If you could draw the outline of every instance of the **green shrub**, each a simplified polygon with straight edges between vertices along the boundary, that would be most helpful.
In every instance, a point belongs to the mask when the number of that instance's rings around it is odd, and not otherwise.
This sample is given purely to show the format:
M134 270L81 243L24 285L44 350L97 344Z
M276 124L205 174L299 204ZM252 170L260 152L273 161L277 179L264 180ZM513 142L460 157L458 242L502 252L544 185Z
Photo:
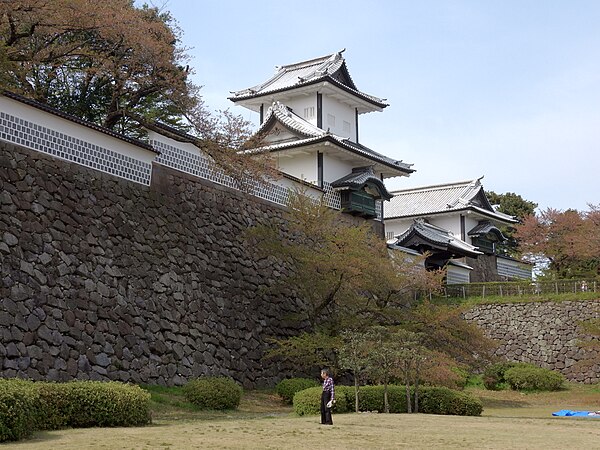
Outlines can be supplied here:
M281 380L276 386L276 391L279 396L288 404L292 404L295 393L308 388L312 387L317 386L317 382L313 380L305 378L292 378Z
M37 429L51 430L66 427L84 427L135 426L144 425L150 422L150 395L139 387L116 382L77 381L66 383L55 383L37 382L12 379L8 380L0 380L0 442L8 440L17 440L27 436Z
M384 387L380 385L375 386L362 386L359 391L359 411L371 411L384 412ZM403 413L407 412L406 405L406 400L405 387L396 385L388 385L388 402L390 413ZM352 407L354 404L354 389L352 389Z
M462 367L453 367L449 370L455 375L455 381L454 386L459 389L464 389L468 382L470 377L469 371Z
M484 409L480 400L468 394L443 387L424 387L419 393L419 412L427 414L457 415L466 416L479 416Z
M481 402L468 394L443 387L420 387L419 392L419 412L434 414L459 415L468 415L473 416L480 415L483 409ZM320 408L320 398L322 390L319 386L298 392L294 397L293 403L296 414L301 415L319 414ZM378 386L362 386L359 391L359 410L384 412L384 386ZM391 413L407 413L405 386L388 385L388 402ZM338 386L336 390L336 405L333 412L341 413L354 411L354 387ZM414 403L410 406L414 408Z
M59 405L59 411L65 414L69 414L68 426L75 427L89 427L136 426L148 424L151 420L150 411L150 394L138 386L130 385L118 382L78 381L66 383L61 386L69 401L67 405ZM54 396L51 401L56 401ZM59 421L60 417L54 420Z
M565 378L562 374L545 368L529 367L513 367L505 372L504 377L512 389L517 390L553 391L559 390L563 385Z
M536 367L528 363L506 362L501 362L490 365L486 368L483 374L483 383L487 390L500 390L507 389L509 386L505 378L505 373L506 371L515 367Z
M185 385L183 390L187 400L200 408L205 409L221 410L234 409L239 405L243 390L233 379L226 377L202 377L190 381Z
M36 428L39 415L38 407L38 396L32 382L23 380L13 379L0 379L0 442L13 441L21 439L31 435Z
M45 430L54 430L69 426L73 412L72 409L73 402L69 395L72 383L57 383L35 382L33 384L38 395L38 407L40 418L38 422L38 428Z
M322 387L318 386L299 391L295 394L293 400L294 411L300 416L307 415L314 415L320 413L320 406L322 391ZM346 386L335 386L335 403L332 411L335 413L347 413L353 409L354 389ZM352 403L349 403L349 398L352 398Z

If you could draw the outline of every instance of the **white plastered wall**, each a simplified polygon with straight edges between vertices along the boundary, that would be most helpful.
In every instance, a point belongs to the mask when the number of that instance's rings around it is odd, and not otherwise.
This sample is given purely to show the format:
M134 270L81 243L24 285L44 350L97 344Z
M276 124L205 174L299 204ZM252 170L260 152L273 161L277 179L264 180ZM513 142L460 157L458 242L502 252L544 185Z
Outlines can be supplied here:
M34 107L0 95L0 111L4 112L27 121L61 133L72 138L79 139L110 150L115 152L149 164L155 159L156 153L125 141L101 132Z
M197 146L190 143L183 142L175 140L156 132L151 130L147 130L149 141L158 141L184 150L191 153L205 156L204 155Z
M315 126L317 125L317 108L316 93L312 93L307 95L301 95L285 102L285 105L292 109L293 113L304 119L309 122ZM305 116L305 108L311 108L312 116Z
M334 156L324 153L323 162L323 175L324 181L328 182L332 182L347 175L351 173L353 168L354 167L350 161L344 161L339 159Z
M385 219L384 223L385 225L385 233L387 237L391 233L396 236L404 232L411 226L414 221L413 219Z
M329 129L331 133L349 139L354 142L356 142L356 122L355 109L346 104L342 103L335 99L324 94L322 95L322 118L323 122L322 127L325 130ZM335 124L331 123L329 119L329 115L334 116ZM344 121L348 124L347 129L344 129Z
M275 153L274 157L277 162L277 168L282 171L295 177L301 179L310 183L317 184L318 179L317 166L317 159L316 150L308 153L300 154L296 153L291 157L286 156L285 153Z

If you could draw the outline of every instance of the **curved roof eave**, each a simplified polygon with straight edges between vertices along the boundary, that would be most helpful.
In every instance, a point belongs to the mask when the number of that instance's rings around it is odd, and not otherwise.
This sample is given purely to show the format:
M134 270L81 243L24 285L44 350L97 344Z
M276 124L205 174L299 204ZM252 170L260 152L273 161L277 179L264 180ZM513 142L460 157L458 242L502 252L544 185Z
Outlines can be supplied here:
M360 98L365 101L382 109L390 105L385 103L383 99L378 98L354 89L343 84L329 75L325 75L325 76L313 79L293 85L271 90L268 90L251 94L227 97L229 100L235 103L239 101L254 99L300 88L324 82L328 82L341 89Z
M519 222L515 219L509 219L510 216L498 215L498 213L494 212L472 205L468 205L462 208L457 208L439 211L433 211L429 212L412 214L408 215L388 216L385 217L386 220L395 219L406 219L420 217L448 214L472 210L476 212L487 217L501 222L507 223L515 223Z
M297 148L307 145L311 145L326 142L331 143L345 150L370 160L375 161L385 166L407 174L415 172L415 169L411 169L406 163L401 166L397 165L371 154L359 150L337 139L331 134L325 134L325 135L298 141L287 142L289 143L267 145L256 149L257 151L262 149L270 152L274 152Z

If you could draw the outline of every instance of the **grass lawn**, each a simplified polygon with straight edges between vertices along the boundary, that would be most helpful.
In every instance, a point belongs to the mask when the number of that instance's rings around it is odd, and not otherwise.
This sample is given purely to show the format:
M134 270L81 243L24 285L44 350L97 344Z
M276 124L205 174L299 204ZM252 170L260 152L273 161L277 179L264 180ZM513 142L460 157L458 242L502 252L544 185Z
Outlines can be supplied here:
M327 448L331 449L400 448L414 449L431 448L447 449L458 448L487 449L551 449L600 448L600 419L553 418L550 413L559 409L600 410L600 386L588 386L569 384L567 389L557 393L523 394L509 391L495 392L472 388L467 390L482 399L485 409L482 417L467 417L408 414L391 415L370 413L334 415L334 427L319 426L319 417L296 417L289 406L283 405L271 392L255 391L246 393L238 410L224 413L198 411L186 404L178 390L152 387L154 419L153 425L139 428L75 429L38 433L32 439L13 444L2 445L2 448L29 449L184 449L198 448L251 449L296 449Z

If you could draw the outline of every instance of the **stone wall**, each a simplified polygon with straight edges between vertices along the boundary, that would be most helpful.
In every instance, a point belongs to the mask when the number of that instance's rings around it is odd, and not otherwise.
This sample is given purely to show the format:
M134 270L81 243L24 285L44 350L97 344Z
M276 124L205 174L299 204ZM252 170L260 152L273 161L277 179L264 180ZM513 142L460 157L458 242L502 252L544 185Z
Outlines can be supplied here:
M465 313L465 318L478 324L484 331L486 335L500 343L495 354L511 361L527 362L562 372L569 380L590 383L600 381L600 364L589 368L582 368L582 362L595 354L586 354L586 350L582 349L578 342L589 338L579 325L583 321L600 317L600 300L594 301L570 301L480 305Z
M191 377L206 374L228 374L249 388L270 385L290 372L263 358L270 337L291 336L308 326L288 319L305 306L293 294L270 289L286 274L285 266L271 258L260 258L243 237L247 227L276 219L284 229L283 208L247 195L155 164L150 188L6 143L0 143L0 376L55 380L84 379L107 379L156 384L181 384ZM599 315L599 302L562 302L478 306L465 316L482 326L490 337L501 342L497 354L518 361L528 361L559 370L578 382L597 380L599 371L577 372L576 364L584 355L575 341L582 336L577 322Z
M270 385L286 374L275 364L262 361L269 337L290 336L306 325L286 320L304 306L291 292L275 294L270 289L285 272L285 267L271 258L260 259L244 238L245 229L273 218L282 220L282 208L240 193L155 164L152 185L147 187L5 143L0 143L0 328L0 376L55 380L84 379L107 379L156 384L181 384L190 377L206 374L227 374L248 387Z
M498 274L496 256L494 255L481 255L476 258L466 258L466 263L473 268L470 274L470 282L474 283L479 282L483 282L506 281L503 277Z

